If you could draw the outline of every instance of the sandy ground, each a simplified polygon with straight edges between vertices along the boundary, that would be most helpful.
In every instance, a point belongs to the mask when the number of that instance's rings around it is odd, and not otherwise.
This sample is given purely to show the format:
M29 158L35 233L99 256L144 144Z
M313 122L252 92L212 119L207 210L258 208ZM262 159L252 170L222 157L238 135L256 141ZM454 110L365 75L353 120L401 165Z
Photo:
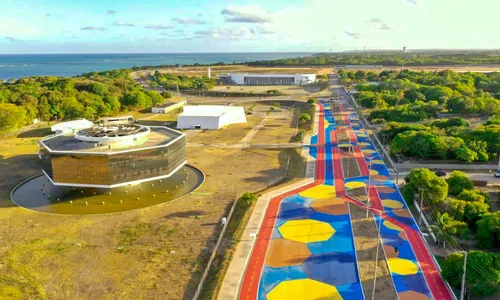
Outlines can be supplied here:
M249 72L250 73L278 73L287 74L294 73L314 73L320 75L332 73L332 68L327 66L311 67L251 67L244 65L234 65L230 66L211 66L211 74L213 78L220 74ZM149 74L157 70L162 73L170 73L191 76L206 76L207 74L208 67L183 67L181 68L162 68L146 70L135 71L131 73L131 76L135 78Z
M234 199L243 192L261 190L283 175L289 158L288 177L293 178L304 174L305 166L296 149L276 150L244 149L225 149L205 147L188 148L188 162L206 172L206 183L193 194L177 201L134 211L98 216L92 215L72 216L50 215L29 211L15 206L9 199L11 189L19 182L29 176L40 172L37 154L37 140L47 132L43 127L0 140L0 248L0 299L155 299L191 299L220 228L219 223ZM242 126L231 126L225 130L200 132L187 141L231 143L244 137L262 118L249 116L249 124ZM151 123L168 121L172 116L161 115L147 120ZM292 123L292 115L280 125L285 133ZM258 132L255 138L266 142L266 131ZM269 134L267 142L275 141L275 134Z
M371 215L366 220L366 211L355 205L349 204L353 230L354 239L356 250L361 281L365 297L371 299L373 284L376 251L377 239L377 228ZM398 298L388 269L382 245L379 245L379 255L377 277L375 293L375 299L385 299L389 300Z

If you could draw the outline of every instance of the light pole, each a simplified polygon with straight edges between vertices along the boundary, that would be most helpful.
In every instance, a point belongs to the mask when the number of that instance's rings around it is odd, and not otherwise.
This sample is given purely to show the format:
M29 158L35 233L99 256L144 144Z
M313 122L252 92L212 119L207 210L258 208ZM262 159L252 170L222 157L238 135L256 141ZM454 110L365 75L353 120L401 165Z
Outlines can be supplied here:
M421 195L420 208L419 225L423 224L422 223L423 215L423 202L424 198L423 194L427 189L420 188L419 190L420 190Z
M462 251L465 253L464 258L463 274L462 278L461 289L460 300L463 300L465 295L465 286L466 272L467 256L468 252L466 251Z
M373 284L372 295L371 299L374 300L375 298L375 292L377 275L378 259L379 250L380 240L381 239L380 234L382 222L382 215L380 215L379 218L378 234L377 239L376 254L374 270L374 279Z
M397 176L396 185L399 186L399 165L401 161L402 154L397 153L396 155L395 153L396 157L396 170Z
M370 199L370 194L371 176L371 171L372 161L374 157L375 156L372 156L368 158L369 160L369 171L368 178L367 195L367 205L366 218L368 218L369 214L369 207L371 206Z

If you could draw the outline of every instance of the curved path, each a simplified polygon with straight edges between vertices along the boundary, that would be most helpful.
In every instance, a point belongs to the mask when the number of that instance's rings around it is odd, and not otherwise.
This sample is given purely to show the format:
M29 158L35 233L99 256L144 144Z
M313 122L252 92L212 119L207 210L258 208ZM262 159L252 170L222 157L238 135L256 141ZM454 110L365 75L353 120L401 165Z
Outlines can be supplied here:
M318 135L311 138L310 153L316 160L315 182L275 197L269 203L245 271L239 294L239 299L371 299L371 295L364 295L359 273L348 202L366 208L366 203L350 196L349 192L361 188L370 193L371 209L375 220L382 218L381 237L384 251L398 299L452 299L429 252L417 226L397 188L391 180L387 169L353 111L347 104L326 104L319 104ZM342 163L342 157L355 157L361 175L353 178L344 178ZM343 150L347 143L353 149L347 153ZM372 161L371 168L367 162L371 157ZM369 173L371 182L368 187Z

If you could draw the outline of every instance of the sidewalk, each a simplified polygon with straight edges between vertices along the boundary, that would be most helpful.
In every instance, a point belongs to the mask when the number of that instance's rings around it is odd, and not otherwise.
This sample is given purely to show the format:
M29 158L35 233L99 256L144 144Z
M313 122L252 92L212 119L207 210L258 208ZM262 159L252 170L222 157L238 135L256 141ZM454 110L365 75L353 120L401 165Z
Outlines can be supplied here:
M272 198L311 183L314 181L316 159L309 155L309 147L303 147L301 155L307 158L306 174L305 179L295 183L265 194L259 197L248 222L243 232L242 237L237 246L233 257L226 273L220 290L217 299L223 300L234 299L238 299L240 284L246 268L247 263L253 248L254 242L261 225L269 203ZM317 133L318 129L319 112L316 110L314 118L314 124L313 135ZM303 140L310 141L311 135L307 135Z

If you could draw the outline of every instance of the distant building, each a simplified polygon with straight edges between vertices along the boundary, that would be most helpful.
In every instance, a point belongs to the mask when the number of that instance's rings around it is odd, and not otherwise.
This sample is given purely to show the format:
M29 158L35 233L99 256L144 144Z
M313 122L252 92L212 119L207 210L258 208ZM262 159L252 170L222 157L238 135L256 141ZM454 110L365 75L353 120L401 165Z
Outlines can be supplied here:
M110 125L127 124L131 123L134 121L133 116L121 116L119 117L110 117L100 118L98 122L99 124L106 125Z
M151 112L157 114L164 114L173 111L182 107L186 104L186 101L182 101L178 102L168 102L151 108Z
M51 131L55 133L57 135L75 132L76 131L89 128L93 126L93 122L90 121L85 119L78 119L80 120L75 120L66 122L62 122L51 126Z
M177 128L182 129L211 129L211 130L223 128L231 124L246 123L246 117L243 107L231 106L205 105L201 105L197 106L184 106L184 112L178 117Z
M254 86L284 85L297 85L310 83L315 82L316 78L316 74L251 74L248 73L244 74L227 74L219 76L219 81L225 84L245 85Z

